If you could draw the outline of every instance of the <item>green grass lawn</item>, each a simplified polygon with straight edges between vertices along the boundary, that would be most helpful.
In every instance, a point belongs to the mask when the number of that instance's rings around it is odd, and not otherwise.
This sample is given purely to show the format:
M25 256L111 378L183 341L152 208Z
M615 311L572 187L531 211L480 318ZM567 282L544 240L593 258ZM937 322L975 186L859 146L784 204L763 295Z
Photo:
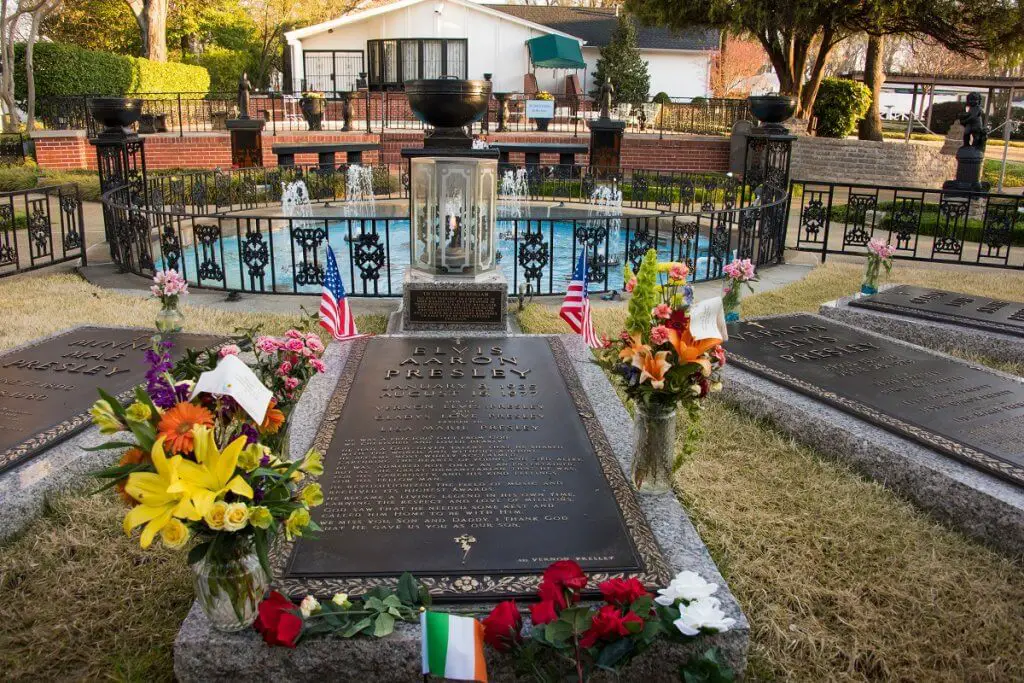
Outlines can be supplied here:
M1024 162L1007 161L1006 174L1004 180L1004 188L1024 187ZM991 184L993 188L997 187L1002 165L1001 160L990 159L986 159L984 163L983 176L983 180L987 181Z
M999 681L1024 679L1024 661L1020 656L1020 624L1024 622L1024 577L1020 565L938 524L885 489L715 400L704 414L704 432L698 448L678 474L677 491L752 623L750 680L793 681ZM62 497L19 538L0 548L0 677L28 681L99 679L172 681L172 640L191 602L191 578L182 555L159 549L144 552L119 529L124 509L112 495ZM5 325L0 326L0 350L79 322L122 324L152 320L157 310L153 301L111 293L65 275L0 280L0 299L5 305ZM802 281L744 301L747 315L815 310L818 303L857 289L862 268L829 264ZM1024 278L997 273L932 269L897 265L898 280L1019 299L1024 298ZM186 306L188 331L223 332L259 321L278 334L295 320L285 315L237 314ZM519 318L530 332L566 332L554 306L532 305ZM621 308L596 307L597 322L602 331L615 334L623 316ZM360 330L382 332L384 317L360 318Z

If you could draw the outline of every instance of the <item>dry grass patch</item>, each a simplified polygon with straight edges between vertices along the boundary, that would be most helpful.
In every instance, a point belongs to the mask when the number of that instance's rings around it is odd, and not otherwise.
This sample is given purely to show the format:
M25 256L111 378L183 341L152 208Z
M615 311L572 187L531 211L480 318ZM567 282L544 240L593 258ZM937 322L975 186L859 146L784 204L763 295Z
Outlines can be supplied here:
M0 642L0 678L10 681L105 680L172 681L172 648L174 637L192 602L191 574L182 555L156 547L143 551L120 531L125 509L113 495L90 496L84 493L64 496L14 540L0 546ZM0 281L0 351L77 324L148 326L156 318L157 302L141 297L118 294L91 285L74 275L48 275ZM297 315L226 312L209 308L184 306L187 332L231 333L234 329L261 324L267 333L281 333L299 319ZM358 316L359 329L376 334L385 331L385 316Z
M709 402L699 449L678 473L677 489L700 533L751 621L752 635L749 677L754 680L949 681L1024 680L1024 659L1020 655L1020 624L1024 622L1024 577L1020 565L939 524L879 484L864 479L845 466L828 460L765 424L755 421L717 400ZM751 316L817 310L821 303L858 290L863 266L829 263L795 284L744 299L744 312ZM993 272L933 269L898 264L894 280L979 294L1024 299L1024 277ZM524 331L562 334L566 332L555 307L532 305L519 315ZM625 316L625 306L596 308L595 325L602 334L617 335ZM1006 371L1024 374L1024 364L992 364ZM989 362L963 351L971 360Z

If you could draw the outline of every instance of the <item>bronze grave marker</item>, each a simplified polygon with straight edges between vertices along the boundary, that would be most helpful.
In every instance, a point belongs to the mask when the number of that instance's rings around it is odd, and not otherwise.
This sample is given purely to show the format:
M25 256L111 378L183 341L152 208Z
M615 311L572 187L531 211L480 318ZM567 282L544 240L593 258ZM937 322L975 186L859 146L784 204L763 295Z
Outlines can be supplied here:
M1024 303L906 285L900 285L871 296L853 299L849 302L850 306L905 316L973 327L984 330L1024 337Z

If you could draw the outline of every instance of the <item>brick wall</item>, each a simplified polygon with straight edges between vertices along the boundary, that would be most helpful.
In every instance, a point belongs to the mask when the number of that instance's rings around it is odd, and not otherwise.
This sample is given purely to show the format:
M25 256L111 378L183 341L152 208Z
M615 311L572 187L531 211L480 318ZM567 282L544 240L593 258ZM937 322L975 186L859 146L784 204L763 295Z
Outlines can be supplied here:
M936 149L921 145L898 142L880 142L800 136L793 144L791 168L792 177L797 180L922 187L938 187L943 180L954 178L956 163L953 155L943 155Z
M624 168L640 168L685 171L724 171L728 169L729 140L722 138L632 136L627 134L623 141L622 164ZM175 134L145 135L146 164L149 169L183 168L231 168L230 137L226 132L189 133L182 137ZM72 132L66 135L36 135L36 156L41 167L55 169L96 169L95 150L84 136ZM327 132L319 133L290 132L263 136L263 158L265 166L276 166L277 160L271 149L274 144L306 142L380 142L380 134ZM422 131L411 131L386 134L380 152L363 152L366 162L401 163L401 149L422 147ZM588 135L517 133L492 134L485 137L490 141L589 144ZM298 164L313 164L317 162L317 154L300 154L295 157ZM558 164L558 154L543 154L541 160L542 164ZM509 159L514 163L523 163L523 154L513 153ZM576 163L587 164L588 154L579 154Z

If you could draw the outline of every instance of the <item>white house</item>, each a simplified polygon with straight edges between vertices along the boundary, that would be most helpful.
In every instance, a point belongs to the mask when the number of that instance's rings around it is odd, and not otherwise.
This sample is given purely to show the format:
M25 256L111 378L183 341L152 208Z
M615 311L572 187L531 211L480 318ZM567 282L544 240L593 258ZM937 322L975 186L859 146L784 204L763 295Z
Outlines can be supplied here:
M590 90L600 47L606 44L616 24L615 9L604 9L492 4L467 0L373 0L336 19L285 33L292 88L336 92L353 90L360 73L365 72L370 89L401 90L405 80L450 75L463 78L480 78L490 72L496 92L523 92L525 75L533 73L539 88L555 93L567 92L567 75L577 75L585 90ZM719 40L717 31L699 28L679 33L638 26L638 44L651 73L651 95L662 91L673 97L708 96L710 62ZM533 62L543 46L526 42L545 36L558 36L545 42L557 45L560 57L555 62L579 68L540 68Z

